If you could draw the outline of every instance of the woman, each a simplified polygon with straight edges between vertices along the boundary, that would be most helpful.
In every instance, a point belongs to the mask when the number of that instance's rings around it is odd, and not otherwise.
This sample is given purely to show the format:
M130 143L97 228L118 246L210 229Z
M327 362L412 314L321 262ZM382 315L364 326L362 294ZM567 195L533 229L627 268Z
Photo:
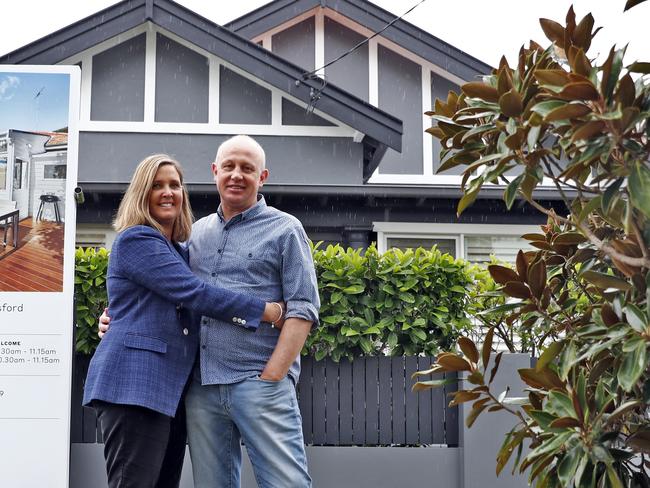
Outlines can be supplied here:
M114 226L119 233L113 245L109 262L107 280L111 319L110 330L103 338L90 364L85 386L83 403L97 409L104 439L109 487L178 487L185 449L185 421L182 397L197 354L199 337L198 325L189 312L229 320L233 320L254 332L260 321L275 322L282 317L282 306L206 284L192 273L187 264L187 251L177 243L187 240L191 231L192 215L180 165L167 155L153 155L143 160L138 166L118 210Z

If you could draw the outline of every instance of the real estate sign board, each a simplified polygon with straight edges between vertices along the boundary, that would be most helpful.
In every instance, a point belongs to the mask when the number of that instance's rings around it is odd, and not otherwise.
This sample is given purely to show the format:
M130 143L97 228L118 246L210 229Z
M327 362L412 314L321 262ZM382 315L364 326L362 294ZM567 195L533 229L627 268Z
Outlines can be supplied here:
M71 377L73 346L73 319L75 208L74 190L77 179L77 157L80 72L78 67L50 66L0 66L0 445L1 487L68 487Z

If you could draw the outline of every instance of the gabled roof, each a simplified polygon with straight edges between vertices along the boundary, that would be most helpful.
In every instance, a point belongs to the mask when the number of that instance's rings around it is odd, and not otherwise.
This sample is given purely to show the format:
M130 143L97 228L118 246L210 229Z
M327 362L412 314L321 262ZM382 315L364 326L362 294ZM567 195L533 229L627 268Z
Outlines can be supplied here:
M222 27L171 0L125 0L10 53L0 57L0 64L56 64L105 40L109 39L146 22L150 22L169 31L279 89L309 104L313 93L321 94L315 105L321 111L364 134L364 175L370 175L378 165L387 147L401 151L402 121L343 90L329 83L323 90L320 79L302 79L304 70L230 30Z
M245 37L251 39L315 7L329 8L376 33L395 19L395 15L365 0L275 0L223 26ZM490 73L492 67L404 20L398 20L380 35L426 60L467 81L471 81L478 75Z

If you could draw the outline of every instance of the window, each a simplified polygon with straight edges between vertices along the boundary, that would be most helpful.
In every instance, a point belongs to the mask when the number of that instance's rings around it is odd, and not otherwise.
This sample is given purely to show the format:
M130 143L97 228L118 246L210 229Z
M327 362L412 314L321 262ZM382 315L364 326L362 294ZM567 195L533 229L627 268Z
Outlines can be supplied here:
M393 248L406 249L410 248L414 249L418 247L429 248L433 247L435 245L443 254L447 253L454 257L457 255L457 239L452 237L448 238L444 237L412 237L395 235L386 238L386 248L389 249Z
M25 165L24 161L20 160L21 159L16 159L14 163L13 184L13 189L16 190L22 189L23 185L23 173Z
M489 262L492 256L499 260L514 263L518 249L532 249L525 240L521 239L522 235L528 233L539 233L539 226L534 225L492 224L450 224L418 223L375 222L373 229L377 233L378 249L381 253L396 247L401 249L421 247L429 248L435 245L441 252L473 262L480 263Z
M7 159L5 158L0 158L0 190L2 190L6 189L6 184L7 164Z
M65 179L66 177L67 166L63 164L45 164L44 167L44 179Z

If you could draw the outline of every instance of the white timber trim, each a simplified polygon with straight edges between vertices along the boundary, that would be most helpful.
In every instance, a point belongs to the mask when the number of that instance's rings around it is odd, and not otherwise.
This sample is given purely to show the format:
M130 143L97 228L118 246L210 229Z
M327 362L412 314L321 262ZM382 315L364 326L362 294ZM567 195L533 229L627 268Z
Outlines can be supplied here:
M277 90L273 90L271 94L272 114L271 126L275 127L282 127L282 96Z
M314 45L315 51L314 62L315 64L313 69L318 69L315 74L324 79L325 71L322 67L325 63L325 39L324 16L324 8L318 8L315 14L315 40Z
M146 32L145 70L144 105L144 123L151 124L155 122L156 92L156 67L157 33L154 29L152 24L148 23L148 28Z
M93 46L81 52L67 58L56 64L64 65L75 64L82 60L85 56L93 56L109 49L146 32L149 28L150 22L146 22L122 33Z
M87 132L149 133L210 134L236 134L294 136L317 137L335 137L352 138L354 134L353 130L342 127L302 126L285 125L281 126L244 124L224 124L212 125L204 123L174 123L160 122L153 124L145 124L141 122L101 121L89 121L80 124L80 131Z
M81 67L80 98L80 121L90 121L91 112L92 77L93 63L92 56L88 55L80 59Z
M370 40L368 43L368 67L369 71L368 75L369 91L369 103L375 107L379 107L379 87L378 52L378 44L376 38Z
M379 252L385 252L387 248L387 239L392 238L419 238L442 239L456 239L456 256L464 258L465 251L464 240L465 236L484 236L482 235L520 237L527 233L540 233L539 225L495 224L436 223L396 222L373 222L373 231L377 233L377 244Z
M423 58L417 55L397 44L379 35L373 39L379 44L416 63L426 67L443 77L457 84L464 84L466 81ZM366 37L370 37L374 32L339 13L326 7L325 15L334 21Z
M317 6L267 31L257 36L252 38L251 41L258 43L259 41L263 41L267 37L271 38L272 36L289 28L311 17L316 15L322 8L319 6Z
M422 111L422 150L423 172L423 177L428 178L433 177L433 146L432 135L424 131L431 126L431 118L423 113L426 111L431 109L429 108ZM422 88L422 106L425 107L431 104L432 91L431 88L431 72L427 67L422 66L421 74Z
M208 97L208 123L211 127L219 124L219 113L220 81L220 65L214 56L208 57L209 67L209 79L208 84L209 88Z
M378 168L369 179L368 184L394 184L417 185L440 185L459 186L462 179L462 175L441 175L433 174L429 175L407 174L389 174L379 173Z
M314 114L333 124L335 127L282 125L282 97L304 108L308 107L306 103L235 66L192 44L175 34L148 22L63 61L59 64L71 64L82 63L82 79L80 117L80 130L87 132L115 132L212 134L234 134L306 136L319 137L353 137L356 131L340 121L315 108ZM146 33L144 121L99 121L90 119L92 93L92 56L111 48L142 33ZM155 121L156 37L158 33L187 48L207 58L209 63L208 123L176 123ZM220 70L221 65L271 91L272 107L272 121L271 125L245 124L219 124L219 92ZM271 36L264 36L270 46Z

